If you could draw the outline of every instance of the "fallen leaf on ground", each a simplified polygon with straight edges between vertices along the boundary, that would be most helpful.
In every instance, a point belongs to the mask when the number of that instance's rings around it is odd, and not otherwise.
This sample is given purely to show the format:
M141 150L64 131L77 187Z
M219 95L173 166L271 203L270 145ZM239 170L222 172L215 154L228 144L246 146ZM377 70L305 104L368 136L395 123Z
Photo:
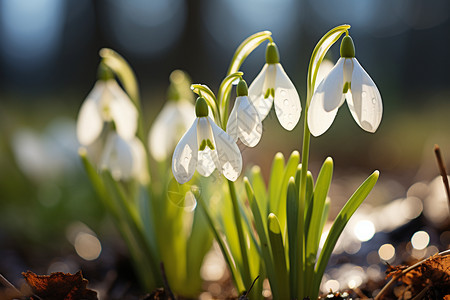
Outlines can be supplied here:
M32 296L29 299L56 300L77 300L81 299L92 300L98 300L96 292L87 288L88 281L83 278L81 271L80 271L75 274L57 272L50 275L38 275L28 270L26 273L22 273L32 290L33 294L39 297L39 298Z

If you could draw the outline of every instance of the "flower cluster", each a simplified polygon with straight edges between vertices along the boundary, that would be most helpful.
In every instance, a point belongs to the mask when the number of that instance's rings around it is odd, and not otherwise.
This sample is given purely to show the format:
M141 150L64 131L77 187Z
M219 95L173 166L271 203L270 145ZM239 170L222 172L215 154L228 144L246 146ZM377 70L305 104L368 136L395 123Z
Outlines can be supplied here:
M238 139L246 146L255 147L259 142L262 135L262 121L266 118L274 102L277 117L283 127L288 130L292 130L297 124L300 118L301 110L300 98L295 87L279 63L279 54L276 44L272 42L267 45L266 52L266 64L248 89L246 82L241 78L236 88L237 96L232 110L228 117L228 121L226 125L226 132L216 125L208 115L207 103L202 97L198 98L196 106L197 119L180 141L174 151L172 163L173 174L179 183L184 183L190 180L194 174L195 168L202 176L208 176L217 168L227 179L234 181L238 178L242 170L242 156L236 143Z
M124 92L115 79L111 71L101 63L99 67L99 80L98 80L82 105L79 112L77 124L77 137L81 145L91 149L91 153L96 151L100 144L100 154L94 153L93 156L97 156L98 165L102 169L108 169L115 178L126 180L134 178L144 182L148 181L148 176L145 169L146 163L145 149L142 143L136 136L138 120L138 111L135 105L126 93Z

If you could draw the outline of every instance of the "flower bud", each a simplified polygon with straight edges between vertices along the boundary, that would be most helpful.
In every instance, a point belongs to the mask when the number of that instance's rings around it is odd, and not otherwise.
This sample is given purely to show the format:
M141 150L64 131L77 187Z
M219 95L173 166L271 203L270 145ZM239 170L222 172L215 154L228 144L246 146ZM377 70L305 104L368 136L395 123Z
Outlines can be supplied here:
M236 89L237 96L248 96L248 87L245 80L241 79L240 79Z
M340 53L341 57L347 58L351 58L355 57L355 47L352 38L349 36L345 36L342 40L340 49Z
M266 63L270 64L274 64L279 63L279 52L277 47L275 43L271 42L272 43L268 43L266 50Z
M196 116L199 117L207 117L208 115L208 105L206 101L203 97L198 97L196 101L195 108Z

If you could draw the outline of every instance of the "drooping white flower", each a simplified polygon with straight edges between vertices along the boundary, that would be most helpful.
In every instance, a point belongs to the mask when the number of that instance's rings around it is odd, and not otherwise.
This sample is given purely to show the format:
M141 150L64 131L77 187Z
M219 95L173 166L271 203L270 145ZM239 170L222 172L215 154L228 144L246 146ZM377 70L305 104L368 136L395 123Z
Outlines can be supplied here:
M217 168L228 180L235 181L242 171L242 157L240 151L232 137L216 125L212 119L208 116L208 107L205 99L200 96L197 100L195 109L197 117L190 128L184 135L179 142L174 151L172 162L172 169L175 179L181 184L185 183L193 177L196 169L203 176L208 176Z
M186 100L173 101L169 100L165 105L155 120L149 134L149 148L152 155L156 160L161 161L165 160L171 153L182 135L187 130L196 117L191 113L194 109L194 105Z
M299 121L302 108L301 107L300 98L295 87L287 75L279 62L279 55L277 47L274 43L268 43L266 51L266 63L259 74L252 83L249 88L248 94L250 99L254 105L260 116L261 120L265 119L271 108L274 101L275 103L275 112L280 123L286 130L292 130Z
M353 42L350 36L343 37L341 45L341 57L333 68L329 73L321 82L314 93L308 111L308 124L311 134L318 136L324 133L332 124L339 108L343 103L346 98L350 112L357 124L363 129L372 133L376 131L381 121L382 115L382 99L377 87L373 81L356 59Z
M168 89L168 100L161 111L156 118L149 133L148 142L150 152L157 161L163 161L172 154L175 147L182 136L187 130L195 119L195 116L191 113L194 109L192 94L190 87L191 84L189 76L184 72L180 70L174 70L170 75L170 85Z
M108 169L115 180L128 180L133 178L144 184L148 183L149 177L147 170L147 160L144 146L140 140L136 137L132 137L131 139L125 139L115 132L108 133L108 136L102 154L100 165L102 169Z
M113 78L104 80L100 79L96 83L94 87L85 100L82 105L79 112L77 124L77 136L80 143L85 146L92 144L100 135L104 127L104 123L113 121L117 132L122 138L127 139L134 137L137 129L138 113L137 109L132 101Z
M262 125L260 117L256 109L249 99L248 96L248 90L246 82L241 79L238 84L236 89L237 93L237 96L235 100L234 106L229 116L226 128L226 132L237 142L238 137L247 147L254 147L259 143L262 133Z

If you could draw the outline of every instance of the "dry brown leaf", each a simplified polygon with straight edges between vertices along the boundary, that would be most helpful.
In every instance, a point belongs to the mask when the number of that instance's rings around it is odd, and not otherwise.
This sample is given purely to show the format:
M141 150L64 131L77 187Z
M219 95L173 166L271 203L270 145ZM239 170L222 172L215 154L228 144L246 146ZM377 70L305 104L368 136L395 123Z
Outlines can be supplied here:
M88 281L82 277L81 270L75 274L57 272L50 275L37 275L29 270L26 273L22 273L33 292L33 294L44 300L78 300L82 299L91 300L97 300L97 293L94 291L86 288ZM31 299L38 299L35 297L31 296Z

